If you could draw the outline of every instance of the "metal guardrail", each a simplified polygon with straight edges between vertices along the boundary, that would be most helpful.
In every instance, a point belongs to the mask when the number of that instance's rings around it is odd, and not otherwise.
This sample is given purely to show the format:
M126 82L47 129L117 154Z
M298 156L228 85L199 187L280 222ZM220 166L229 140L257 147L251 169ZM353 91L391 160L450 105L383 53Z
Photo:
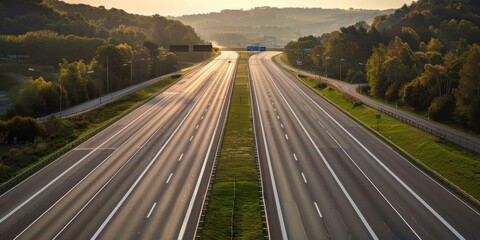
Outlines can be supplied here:
M426 132L436 136L445 141L447 141L462 147L466 148L475 152L480 152L480 144L477 142L462 136L458 135L456 136L447 134L446 131L439 131L418 123L388 110L379 107L377 110L387 115L403 122L409 125L422 130Z
M42 160L31 167L0 185L0 195L6 192L11 188L27 179L31 176L38 171L56 160L77 146L86 141L98 133L102 131L108 127L112 124L124 117L136 109L143 104L149 101L154 98L161 93L170 86L178 81L178 80L172 83L164 88L159 92L140 102L126 111L110 120L104 124L72 142L68 143L63 147L48 155Z
M470 139L461 133L455 134L447 134L447 131L440 131L429 127L419 123L406 118L398 114L388 110L381 107L377 107L369 104L361 99L358 98L341 89L338 89L345 94L352 98L356 99L364 104L371 106L373 108L377 108L381 112L401 121L411 126L415 127L433 135L438 137L444 141L447 141L456 145L472 151L480 154L480 141L477 141ZM279 62L282 66L291 70L299 70L289 66L280 60Z
M201 212L197 224L194 239L201 239L201 234L202 234L205 221L205 218L207 210L211 195L212 188L215 181L218 164L218 162L223 144L225 132L227 126L227 122L230 106L231 99L229 97L226 109L225 116L223 122L223 126L219 137L219 141L217 145L216 152L211 172L209 178L206 191L203 199ZM236 66L235 71L233 75L233 81L229 90L231 95L233 93L234 83L237 73L238 66L239 62L238 61ZM233 226L233 221L232 224Z
M257 175L258 183L258 189L260 196L260 203L263 232L263 236L264 240L270 240L270 231L268 221L268 216L266 211L266 207L264 199L265 199L264 194L265 194L263 186L263 182L261 165L259 157L258 148L259 150L256 131L255 116L255 104L253 96L254 92L253 91L253 84L249 68L249 64L247 64L247 69L249 81L250 88L251 110L251 115L250 119L252 123L252 129L253 129L252 133L254 141L254 150L256 166Z

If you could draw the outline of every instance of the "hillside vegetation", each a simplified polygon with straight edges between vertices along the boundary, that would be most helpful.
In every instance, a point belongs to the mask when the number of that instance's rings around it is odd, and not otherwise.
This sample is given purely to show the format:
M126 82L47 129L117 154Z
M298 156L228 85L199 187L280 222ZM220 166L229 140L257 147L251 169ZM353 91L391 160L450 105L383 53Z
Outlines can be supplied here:
M335 30L342 26L346 26L361 21L372 22L375 17L379 15L391 13L394 10L374 10L352 9L348 10L338 9L306 8L286 8L259 7L248 10L226 10L205 14L186 15L172 19L181 21L194 27L197 32L203 37L210 40L214 40L226 45L235 46L241 46L258 42L265 45L271 46L275 45L280 46L303 33L308 33L318 35Z
M480 39L480 5L478 1L458 0L420 0L396 10L393 14L377 16L370 27L363 23L340 28L341 29L318 37L310 36L300 38L287 44L289 62L295 64L298 59L305 68L320 66L323 72L329 76L352 82L367 81L369 86L368 92L372 96L398 105L435 120L452 124L474 132L480 132L480 47L478 43ZM298 47L311 50L297 52Z

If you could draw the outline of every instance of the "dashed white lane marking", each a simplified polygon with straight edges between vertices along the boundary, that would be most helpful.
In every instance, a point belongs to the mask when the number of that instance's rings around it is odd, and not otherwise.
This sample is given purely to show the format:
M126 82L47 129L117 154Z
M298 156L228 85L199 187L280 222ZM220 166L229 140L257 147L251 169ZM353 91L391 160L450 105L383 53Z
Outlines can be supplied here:
M303 172L301 174L305 183L307 183L306 177L305 176Z
M178 161L182 161L181 160L183 157L184 153L182 153L179 158Z
M283 124L281 124L281 128L284 128Z
M199 126L198 123L195 129L197 130Z
M321 219L322 218L323 218L322 214L321 213L316 202L314 202L315 207Z
M277 115L277 119L280 119L279 116L280 115Z
M155 202L152 206L147 216L147 219L150 217L157 203Z
M166 182L168 184L171 179L172 175L173 177L173 172L172 174L171 172Z
M194 136L192 135L189 141L193 141L192 140Z
M288 136L289 135L285 134L286 140L289 140Z
M293 156L296 161L298 161L297 157L295 153L293 153Z

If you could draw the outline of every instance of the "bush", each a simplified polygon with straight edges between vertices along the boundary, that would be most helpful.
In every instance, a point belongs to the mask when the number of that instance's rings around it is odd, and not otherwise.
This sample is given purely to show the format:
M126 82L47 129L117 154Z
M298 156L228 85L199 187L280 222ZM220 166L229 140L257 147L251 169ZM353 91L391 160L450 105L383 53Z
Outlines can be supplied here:
M358 92L364 94L368 94L370 91L370 86L368 85L362 85L358 88Z
M47 136L50 137L55 137L59 135L59 134L63 129L64 125L63 120L58 118L54 115L50 115L46 121L43 124L45 128Z
M439 97L434 98L429 108L428 109L428 116L433 119L442 122L450 120L455 109L455 105L456 105L454 96L450 94L446 94Z
M346 82L356 83L365 82L366 78L365 74L361 71L359 70L355 70L349 69L347 73L347 75L345 79Z
M6 122L0 120L0 144L5 144L8 139L8 127Z
M317 83L315 87L319 89L323 89L327 87L327 84L324 82L321 82Z
M38 136L45 136L45 129L42 124L41 124L36 120L32 118L28 117L17 116L7 121L7 126L9 130L9 134L8 137L11 142L16 136L18 141L25 141L32 142Z
M470 119L469 123L472 130L477 133L480 132L480 98L476 97L471 103L470 108Z

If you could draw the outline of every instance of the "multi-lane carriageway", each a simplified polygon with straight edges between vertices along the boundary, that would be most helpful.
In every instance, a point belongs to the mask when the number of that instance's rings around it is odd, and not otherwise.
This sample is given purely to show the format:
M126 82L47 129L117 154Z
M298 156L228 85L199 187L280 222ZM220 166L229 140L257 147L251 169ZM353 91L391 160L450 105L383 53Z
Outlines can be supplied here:
M16 187L0 197L0 233L1 239L149 239L191 239L194 234L210 171L230 96L238 55L233 52L223 52L220 56L202 68L188 75L167 90L70 152Z
M238 54L231 52L224 52L208 65L188 75L167 90L91 139L76 148L0 197L0 239L193 239L202 201L229 101ZM277 53L267 52L251 56L249 63L253 110L271 239L480 239L480 213L392 150L386 145L273 63L270 58Z
M448 239L480 239L480 213L431 178L370 133L289 74L274 64L271 58L278 53L266 52L250 56L249 65L254 105L254 116L264 184L266 205L272 239Z

